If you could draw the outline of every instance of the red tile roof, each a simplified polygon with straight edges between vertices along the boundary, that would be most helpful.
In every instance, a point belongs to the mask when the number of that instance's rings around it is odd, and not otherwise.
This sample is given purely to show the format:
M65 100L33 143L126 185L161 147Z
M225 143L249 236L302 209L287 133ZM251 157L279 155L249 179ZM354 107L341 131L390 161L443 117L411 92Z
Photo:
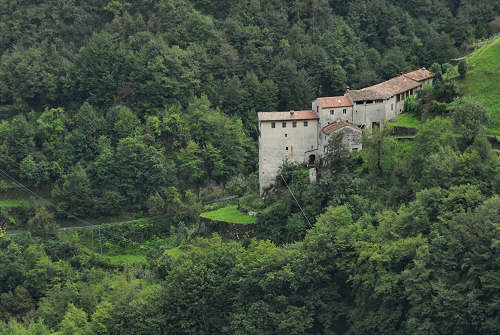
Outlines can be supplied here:
M258 119L261 121L279 121L292 120L290 121L299 120L311 120L318 119L318 116L310 110L303 110L299 111L275 112L258 112Z
M404 76L411 79L420 82L429 79L433 78L435 75L424 67L422 68L417 70L409 73L404 74Z
M346 121L337 121L339 122L335 122L328 125L323 128L322 131L324 134L328 135L341 129L345 127L350 127L356 130L362 131L361 128L357 127L357 126Z
M421 85L420 83L405 76L406 75L402 75L384 82L359 90L352 90L347 93L351 96L353 101L361 101L382 99L386 99L390 98L395 95L415 88Z
M348 96L344 95L345 96L327 97L323 97L317 98L318 103L320 104L321 108L333 108L346 107L350 107L354 105Z

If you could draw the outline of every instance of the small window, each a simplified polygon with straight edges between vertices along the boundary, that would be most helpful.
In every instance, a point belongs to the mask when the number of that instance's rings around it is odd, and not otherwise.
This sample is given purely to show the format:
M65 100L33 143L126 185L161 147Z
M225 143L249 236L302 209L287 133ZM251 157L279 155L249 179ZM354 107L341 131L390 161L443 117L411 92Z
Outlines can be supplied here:
M308 125L308 121L304 121L304 127L307 127Z
M343 114L346 114L347 113L347 109L343 109Z
M391 111L392 111L394 106L393 105L392 103L391 105Z
M282 122L282 128L286 128L286 122Z
M353 148L352 151L358 151L358 148Z
M383 103L383 99L378 99L374 102L377 103Z
M285 137L286 139L287 135L285 132Z
M276 126L275 122L272 122L271 125L272 128L275 128Z
M365 103L362 101L357 101L356 104L359 105Z
M293 128L296 128L297 126L297 121L293 121L292 124Z
M401 99L400 94L397 94L396 99L396 100L398 103Z
M366 104L371 104L374 102L372 100L368 100L367 102L366 100Z
M334 115L334 110L331 110L330 113L330 115Z
M288 151L288 147L286 147L286 151Z

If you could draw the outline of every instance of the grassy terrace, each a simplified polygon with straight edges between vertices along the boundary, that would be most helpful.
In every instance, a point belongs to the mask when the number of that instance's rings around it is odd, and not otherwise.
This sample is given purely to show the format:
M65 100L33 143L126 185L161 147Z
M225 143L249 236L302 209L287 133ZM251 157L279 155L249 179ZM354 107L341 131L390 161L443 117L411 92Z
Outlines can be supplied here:
M3 207L22 207L27 201L28 200L20 199L7 199L3 200L0 200L0 206Z
M233 205L222 208L213 211L202 213L201 217L212 220L217 221L232 223L243 224L251 224L256 222L256 218L238 210L236 205Z
M412 115L408 114L402 114L398 116L396 121L390 122L389 123L390 125L395 126L410 128L416 128L420 125L420 121Z
M465 95L477 97L486 106L490 114L490 120L487 126L487 134L500 136L500 35L485 43L483 47L473 52L467 59L469 70L465 79L460 82L460 88Z

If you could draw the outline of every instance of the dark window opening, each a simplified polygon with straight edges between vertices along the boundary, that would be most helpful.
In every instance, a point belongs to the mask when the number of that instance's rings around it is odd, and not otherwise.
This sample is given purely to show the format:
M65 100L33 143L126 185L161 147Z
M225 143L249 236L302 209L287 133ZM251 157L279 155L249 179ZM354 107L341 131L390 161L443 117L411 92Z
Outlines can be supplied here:
M286 147L286 151L288 151L288 147Z
M287 137L287 134L285 132L285 137Z
M297 126L297 121L293 121L292 124L293 128L296 128Z
M374 102L372 100L368 100L367 102L366 100L366 104L371 104Z
M282 122L282 128L286 128L286 122Z
M319 114L319 106L317 106L316 109L317 114Z
M334 115L334 110L331 110L330 113L330 115Z
M307 127L308 125L308 121L304 121L304 127Z
M346 114L347 113L347 109L343 109L343 114Z
M314 154L313 154L309 156L309 165L313 165L315 164L315 160L316 158Z
M376 103L383 103L383 99L379 99L374 102Z
M359 105L365 103L362 101L357 101L356 104Z

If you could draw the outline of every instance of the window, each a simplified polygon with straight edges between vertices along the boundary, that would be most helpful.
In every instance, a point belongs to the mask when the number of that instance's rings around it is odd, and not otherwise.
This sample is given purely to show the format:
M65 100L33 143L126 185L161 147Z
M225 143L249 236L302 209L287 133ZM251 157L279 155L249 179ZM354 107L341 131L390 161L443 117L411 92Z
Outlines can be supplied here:
M383 103L383 99L378 99L374 101L376 102L374 103Z
M343 109L343 114L346 114L347 113L347 109Z
M413 95L414 94L414 90L412 88L410 91L410 95Z
M297 126L297 121L293 121L292 124L293 128L296 128Z
M286 147L286 151L288 151L288 147Z
M275 122L272 122L271 124L271 128L275 128L276 126Z
M398 103L401 99L400 94L397 94L396 96L396 100Z
M366 100L366 104L371 104L374 102L372 100L368 100L367 102Z
M334 110L330 110L330 115L334 115Z
M393 105L392 103L391 105L391 111L392 111L394 106Z
M357 105L365 103L362 101L357 101L356 103Z
M282 122L282 128L286 128L286 122Z
M319 113L319 106L316 106L316 111L318 115Z
M308 121L304 121L304 127L307 127L308 125Z
M285 132L285 137L286 139L287 135Z

